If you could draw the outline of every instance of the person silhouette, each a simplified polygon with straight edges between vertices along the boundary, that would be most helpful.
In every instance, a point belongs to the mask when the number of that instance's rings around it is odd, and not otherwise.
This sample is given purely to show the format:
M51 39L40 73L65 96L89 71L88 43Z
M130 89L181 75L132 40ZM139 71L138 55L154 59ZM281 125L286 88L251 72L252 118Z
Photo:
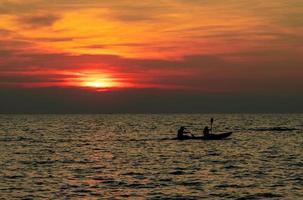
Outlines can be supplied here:
M208 126L206 126L203 131L203 135L206 137L210 135L210 130Z
M178 131L177 136L178 139L184 139L189 138L191 137L187 135L183 135L190 132L184 131L187 129L183 126L181 126Z

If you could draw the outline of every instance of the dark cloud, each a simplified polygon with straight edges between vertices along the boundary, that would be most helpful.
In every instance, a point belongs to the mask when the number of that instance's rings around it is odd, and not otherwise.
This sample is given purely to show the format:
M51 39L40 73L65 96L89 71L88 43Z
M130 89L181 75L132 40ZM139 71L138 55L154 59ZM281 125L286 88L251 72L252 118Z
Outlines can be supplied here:
M120 11L116 12L113 12L114 18L120 21L132 22L149 21L154 21L160 18L159 17L159 16L156 15L158 14L146 12L142 12L142 9L141 12L133 12L121 13Z
M47 37L37 37L33 40L35 41L50 42L66 42L75 41L73 40L77 39L79 38L71 37L56 37L58 38L54 37L53 38Z
M53 25L56 21L60 19L60 17L55 15L52 15L46 14L44 15L22 15L18 17L18 21L21 25L25 26L36 27L42 27L49 26Z
M57 83L61 83L66 79L76 78L78 77L74 75L58 74L54 74L50 73L44 74L39 73L35 74L36 73L31 74L30 72L28 73L18 73L14 72L16 73L8 73L0 74L0 85L3 84L14 83L19 84L38 83L42 83L46 82L48 83L52 82Z
M108 47L109 47L109 45L101 44L95 44L97 45L92 45L80 46L77 48L91 49L104 49Z
M141 12L133 12L121 13L120 11L114 12L113 11L114 18L120 21L133 22L145 22L158 20L160 19L159 14L151 12L144 12L142 9Z
M144 43L116 43L114 44L101 44L89 45L79 46L76 48L85 49L105 49L115 47L133 47L145 49L147 48L150 49L162 48L161 49L166 48L164 47L159 45ZM174 46L172 46L168 48L174 48Z
M298 12L294 12L288 13L284 15L280 18L280 22L284 24L286 26L302 28L303 26L303 15L302 11L296 11ZM301 6L302 8L303 6L303 2Z
M12 32L13 34L13 31L6 29L1 29L0 27L0 37L4 37L10 35Z
M29 41L20 39L14 39L6 40L0 39L0 50L14 50L19 51L23 49L24 48L31 46L33 43Z
M25 2L25 1L20 2L16 1L12 1L0 0L0 17L3 13L3 15L11 14L9 15L17 15L22 14L29 13L37 11L39 7L39 3L29 0Z

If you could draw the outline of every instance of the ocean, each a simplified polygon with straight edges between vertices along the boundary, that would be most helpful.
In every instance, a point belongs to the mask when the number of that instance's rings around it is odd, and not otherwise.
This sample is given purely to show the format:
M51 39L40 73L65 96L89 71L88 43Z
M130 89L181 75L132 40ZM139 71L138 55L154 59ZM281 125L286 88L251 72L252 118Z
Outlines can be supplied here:
M250 199L303 199L303 114L120 114L109 114L107 115L0 115L0 199L235 199L239 200ZM203 126L209 125L211 116L215 119L213 130L216 133L234 131L228 139L218 141L190 140L183 141L173 140L180 126L185 126L196 135L202 135Z

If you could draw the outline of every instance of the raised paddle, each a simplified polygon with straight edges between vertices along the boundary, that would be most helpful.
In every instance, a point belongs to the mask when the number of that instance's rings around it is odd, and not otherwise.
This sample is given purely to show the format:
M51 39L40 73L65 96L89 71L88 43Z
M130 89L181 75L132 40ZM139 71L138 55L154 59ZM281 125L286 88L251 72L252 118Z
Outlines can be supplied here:
M213 124L214 120L215 119L211 118L211 133L213 133Z

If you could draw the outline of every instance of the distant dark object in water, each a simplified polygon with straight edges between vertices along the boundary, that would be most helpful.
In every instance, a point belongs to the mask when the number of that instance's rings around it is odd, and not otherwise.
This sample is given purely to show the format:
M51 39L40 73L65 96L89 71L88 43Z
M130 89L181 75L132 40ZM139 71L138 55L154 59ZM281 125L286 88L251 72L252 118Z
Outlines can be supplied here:
M188 136L181 139L175 138L173 139L176 140L219 140L224 139L228 137L233 133L231 132L225 132L227 133L213 134L209 134L208 136L192 137Z
M281 127L262 127L260 128L249 129L249 130L258 131L275 131L280 132L287 131L291 131L300 130L295 128Z

